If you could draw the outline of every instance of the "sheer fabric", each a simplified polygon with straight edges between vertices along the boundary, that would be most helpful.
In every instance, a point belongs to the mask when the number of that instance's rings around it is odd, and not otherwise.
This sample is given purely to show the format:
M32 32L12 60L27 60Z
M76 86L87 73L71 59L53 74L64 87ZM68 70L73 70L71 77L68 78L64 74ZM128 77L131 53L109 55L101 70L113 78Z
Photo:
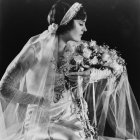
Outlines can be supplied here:
M96 81L91 81L88 85L87 89L85 91L85 98L88 104L89 112L89 117L92 123L96 122L98 128L98 132L99 136L110 136L118 138L127 139L139 139L140 137L140 112L138 106L131 88L128 79L127 73L125 72L116 79L112 78L108 79L103 79ZM110 132L110 135L104 133L107 128L108 130L106 131ZM106 127L108 123L110 127ZM113 131L113 135L111 134Z
M54 49L57 50L57 45L58 41L54 33L50 32L48 30L39 35L34 37L30 39L19 54L8 67L1 81L1 94L6 98L1 97L1 111L0 115L1 125L0 133L1 139L7 138L19 134L20 137L19 131L23 134L23 123L29 122L25 120L28 120L30 116L30 123L32 123L30 126L35 124L38 125L42 122L40 122L45 116L41 110L38 106L40 102L40 97L44 97L48 99L48 108L54 96L55 73L54 67L51 62L56 58ZM46 118L44 125L48 123ZM31 118L30 112L33 116Z
M62 58L60 62L63 64L58 65L58 38L54 35L56 34L48 30L39 35L34 37L30 39L16 58L12 62L8 67L4 75L1 80L0 87L1 93L0 116L0 139L7 140L25 140L52 139L71 139L82 140L86 137L83 120L79 114L79 112L83 111L87 111L87 107L86 103L83 98L82 103L86 104L84 106L85 110L81 110L80 106L76 103L75 97L78 97L79 92L77 90L77 81L74 81L75 89L69 88L69 85L64 77L64 70L67 66L67 62L64 62ZM46 107L40 106L40 100L43 96L46 100ZM84 115L87 118L86 112Z

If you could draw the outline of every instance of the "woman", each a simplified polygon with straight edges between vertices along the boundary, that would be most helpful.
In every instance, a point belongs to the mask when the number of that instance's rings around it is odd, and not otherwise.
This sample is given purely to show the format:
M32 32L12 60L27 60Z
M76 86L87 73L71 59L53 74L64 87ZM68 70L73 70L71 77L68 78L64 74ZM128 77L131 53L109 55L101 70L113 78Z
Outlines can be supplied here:
M8 67L4 75L1 80L0 86L1 92L1 113L0 120L1 124L0 133L1 139L16 140L21 140L19 139L28 140L32 140L59 139L78 140L85 139L86 135L84 131L84 127L81 121L78 113L79 109L74 102L71 92L67 86L65 80L62 68L61 67L63 64L63 55L64 49L68 41L80 41L83 34L87 29L85 25L86 19L86 13L81 3L76 2L72 6L62 1L60 1L53 5L48 17L49 26L47 31L45 31L41 34L33 37L28 41L22 50L19 54Z
M102 71L98 71L93 68L92 75L93 79L89 80L90 69L82 72L72 72L67 73L67 69L71 68L67 60L68 52L74 50L76 46L74 42L81 42L82 35L86 30L85 23L87 17L82 5L77 2L71 5L61 1L58 1L52 8L48 16L49 25L48 30L39 35L32 37L26 44L19 54L8 67L4 75L1 80L0 87L1 93L0 116L0 138L4 140L44 140L48 139L81 140L90 140L98 138L96 127L97 124L99 136L101 135L100 139L106 139L104 136L105 125L107 119L114 132L116 137L121 138L139 138L140 134L139 130L139 118L140 114L134 97L129 87L129 84L126 72L116 78L117 83L114 82L114 78L108 78L102 77ZM87 115L89 109L89 115L93 125L93 127L91 126ZM83 97L85 94L85 99Z

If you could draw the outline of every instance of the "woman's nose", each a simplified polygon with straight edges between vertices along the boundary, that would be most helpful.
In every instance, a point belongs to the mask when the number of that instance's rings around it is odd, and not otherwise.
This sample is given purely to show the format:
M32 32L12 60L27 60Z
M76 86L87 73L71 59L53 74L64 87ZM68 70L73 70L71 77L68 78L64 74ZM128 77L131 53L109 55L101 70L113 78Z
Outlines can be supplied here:
M86 33L87 29L86 26L84 26L84 30Z

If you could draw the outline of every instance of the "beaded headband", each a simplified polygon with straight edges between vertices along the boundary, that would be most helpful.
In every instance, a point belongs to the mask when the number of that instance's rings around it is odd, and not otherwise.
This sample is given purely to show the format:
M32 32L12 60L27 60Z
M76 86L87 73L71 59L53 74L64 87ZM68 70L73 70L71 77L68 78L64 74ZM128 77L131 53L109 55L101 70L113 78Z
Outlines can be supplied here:
M83 5L77 2L73 4L66 13L60 23L60 25L65 25L75 16L82 6Z

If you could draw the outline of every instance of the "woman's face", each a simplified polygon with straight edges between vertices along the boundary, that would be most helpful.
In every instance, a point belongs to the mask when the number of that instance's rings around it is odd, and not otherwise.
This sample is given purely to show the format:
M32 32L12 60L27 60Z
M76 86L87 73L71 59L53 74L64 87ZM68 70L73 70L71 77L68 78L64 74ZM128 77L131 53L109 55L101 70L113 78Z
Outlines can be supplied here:
M77 41L81 41L81 38L84 32L87 31L85 24L86 23L86 19L84 20L74 20L73 28L68 32L68 33L69 40Z

